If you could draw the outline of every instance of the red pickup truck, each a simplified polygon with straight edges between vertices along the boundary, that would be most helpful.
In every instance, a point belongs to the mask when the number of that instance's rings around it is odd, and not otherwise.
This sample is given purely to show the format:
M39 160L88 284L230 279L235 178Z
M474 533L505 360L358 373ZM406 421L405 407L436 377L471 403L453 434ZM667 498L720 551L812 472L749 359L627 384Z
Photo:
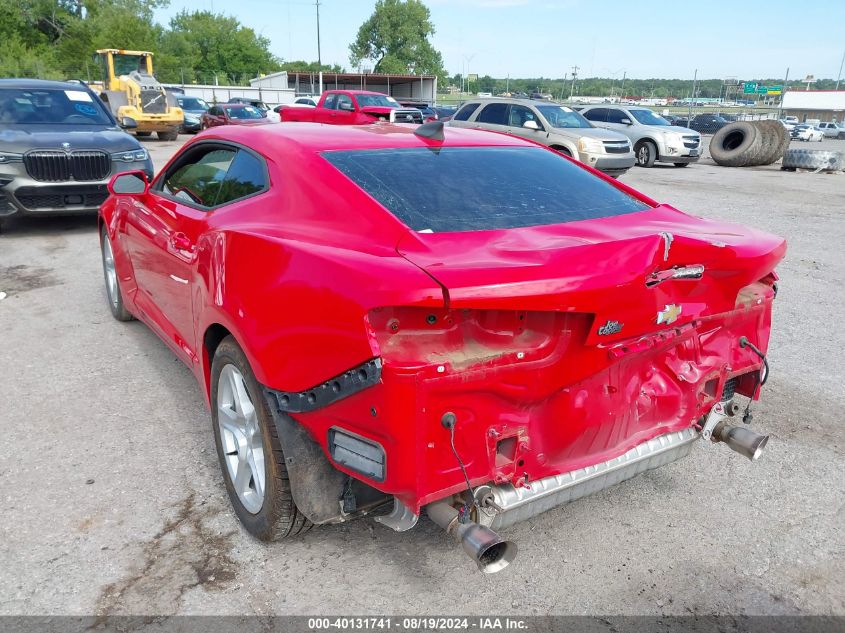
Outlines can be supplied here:
M329 90L323 93L316 107L310 108L285 105L279 106L276 110L280 116L282 122L310 122L343 125L357 125L374 123L380 120L399 123L412 123L421 124L423 120L422 112L414 108L404 108L393 98L382 93L366 91Z

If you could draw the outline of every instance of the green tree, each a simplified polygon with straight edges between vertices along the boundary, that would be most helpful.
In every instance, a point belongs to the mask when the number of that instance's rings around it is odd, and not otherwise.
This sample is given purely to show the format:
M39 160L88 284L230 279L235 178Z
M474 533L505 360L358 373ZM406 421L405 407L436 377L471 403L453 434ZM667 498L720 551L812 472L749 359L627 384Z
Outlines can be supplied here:
M315 61L311 62L307 62L303 60L295 60L293 61L286 61L281 64L280 70L306 72L320 72L341 73L345 72L342 66L338 64L321 64Z
M257 34L253 29L242 26L237 19L207 11L182 11L171 20L170 31L162 37L162 48L175 53L170 60L162 59L162 72L180 74L183 69L188 69L202 81L211 82L213 77L221 83L244 81L259 74L277 71L280 67L280 62L270 51L270 40Z
M409 73L437 75L442 81L446 76L441 55L429 42L429 38L435 31L430 18L430 10L419 0L378 0L374 12L360 27L356 39L350 46L350 63L355 69L365 60L375 61L374 72L385 73Z

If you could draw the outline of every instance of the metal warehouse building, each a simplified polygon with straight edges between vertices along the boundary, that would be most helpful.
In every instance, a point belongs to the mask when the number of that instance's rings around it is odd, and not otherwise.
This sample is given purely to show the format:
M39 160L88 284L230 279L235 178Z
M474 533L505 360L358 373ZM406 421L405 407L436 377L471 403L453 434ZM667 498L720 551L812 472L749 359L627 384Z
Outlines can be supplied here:
M790 91L784 94L782 109L788 115L797 116L800 121L804 121L812 119L817 119L823 122L845 122L845 91L818 91L809 91Z
M253 88L265 88L276 89L280 88L293 89L296 95L318 95L324 90L338 89L355 90L369 90L390 95L397 99L434 103L437 92L437 76L423 75L359 73L343 73L282 71L251 80L250 83Z

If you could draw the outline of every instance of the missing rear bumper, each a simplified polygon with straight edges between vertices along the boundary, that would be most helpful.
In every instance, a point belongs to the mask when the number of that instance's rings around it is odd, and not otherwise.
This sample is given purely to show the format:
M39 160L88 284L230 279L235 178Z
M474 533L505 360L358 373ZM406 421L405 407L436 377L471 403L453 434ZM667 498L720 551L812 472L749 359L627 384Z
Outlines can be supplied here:
M577 470L531 482L530 487L516 488L511 484L479 487L475 492L480 505L478 522L495 529L504 528L580 498L608 488L642 473L678 460L687 455L700 434L694 429L688 428L680 431L664 434L642 443L616 458Z

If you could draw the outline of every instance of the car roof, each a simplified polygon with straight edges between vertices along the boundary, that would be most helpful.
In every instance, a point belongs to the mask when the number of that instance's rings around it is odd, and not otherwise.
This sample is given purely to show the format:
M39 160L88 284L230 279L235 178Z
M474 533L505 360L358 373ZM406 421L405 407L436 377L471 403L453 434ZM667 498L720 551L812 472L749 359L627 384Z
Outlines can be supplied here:
M11 78L7 79L0 79L0 88L33 89L47 89L74 90L87 89L86 85L79 82L67 82L48 80L21 78Z
M537 147L537 145L521 138L498 133L448 126L444 127L444 139L441 143L415 135L416 126L383 123L355 126L348 126L308 123L287 122L280 124L262 126L261 131L241 126L224 126L216 127L196 138L214 138L231 141L242 144L268 156L272 156L276 148L286 146L317 153L325 151L431 147L436 143L438 147L473 147L496 146Z
M504 97L484 97L482 98L467 99L464 103L474 103L479 102L483 104L488 103L502 102L506 103L528 105L536 105L540 104L545 105L553 105L571 107L569 105L553 101L526 98Z

